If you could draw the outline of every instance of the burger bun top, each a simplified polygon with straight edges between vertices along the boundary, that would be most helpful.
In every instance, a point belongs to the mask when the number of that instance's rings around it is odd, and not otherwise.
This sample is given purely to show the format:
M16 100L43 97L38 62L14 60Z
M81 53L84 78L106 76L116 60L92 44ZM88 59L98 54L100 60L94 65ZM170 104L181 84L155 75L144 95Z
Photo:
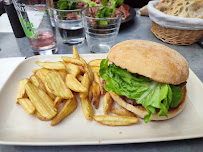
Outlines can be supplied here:
M149 41L141 40L128 40L117 44L111 49L108 55L108 59L112 62L117 66L121 67L122 69L126 69L130 72L139 74L149 78L155 81L163 83L176 85L184 82L188 79L189 73L189 69L188 64L185 58L180 54L174 50L161 44Z

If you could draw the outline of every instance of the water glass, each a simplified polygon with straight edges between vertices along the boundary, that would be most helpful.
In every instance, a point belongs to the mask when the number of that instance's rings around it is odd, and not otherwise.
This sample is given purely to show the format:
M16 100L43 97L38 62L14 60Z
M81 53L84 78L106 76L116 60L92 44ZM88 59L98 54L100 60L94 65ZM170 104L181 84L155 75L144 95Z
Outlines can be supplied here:
M84 26L86 34L87 44L88 42L88 47L91 53L105 53L109 51L112 46L113 46L120 27L121 22L123 14L124 13L120 10L116 8L107 7L101 6L97 6L95 7L91 7L82 11Z
M52 10L55 21L60 34L63 40L63 43L74 45L75 44L82 43L85 39L85 35L81 12L82 10L88 8L88 4L84 2L76 0L70 0L68 1L59 1L55 3L54 4L54 8L50 10Z
M55 29L50 23L50 15L47 8L46 4L46 0L13 0L14 5L18 15L20 21L24 31L29 41L30 45L32 49L36 55L43 54L43 55L55 53L57 52L56 43L56 34Z

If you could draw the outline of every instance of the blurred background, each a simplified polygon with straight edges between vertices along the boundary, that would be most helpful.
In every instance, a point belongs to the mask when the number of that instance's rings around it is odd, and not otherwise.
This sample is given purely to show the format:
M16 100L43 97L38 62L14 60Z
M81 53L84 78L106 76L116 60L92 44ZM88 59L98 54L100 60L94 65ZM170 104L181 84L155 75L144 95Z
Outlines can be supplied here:
M0 25L0 32L13 32L12 27L11 27L9 19L7 14L5 10L5 3L12 2L12 0L0 0ZM140 8L145 5L147 5L147 3L151 0L124 0L124 3L129 5L134 8ZM27 0L31 5L33 2L33 0ZM52 1L56 2L59 0L54 0ZM45 0L38 0L41 1L47 1ZM5 24L1 24L1 23L3 23ZM52 0L47 0L50 1Z
M145 5L150 1L148 0L125 0L124 3L129 5L134 8L139 8ZM0 0L0 14L1 16L4 12L5 13L4 5L4 1L8 1L6 0ZM32 4L32 0L28 0L29 3ZM54 0L52 1L56 2L59 0Z

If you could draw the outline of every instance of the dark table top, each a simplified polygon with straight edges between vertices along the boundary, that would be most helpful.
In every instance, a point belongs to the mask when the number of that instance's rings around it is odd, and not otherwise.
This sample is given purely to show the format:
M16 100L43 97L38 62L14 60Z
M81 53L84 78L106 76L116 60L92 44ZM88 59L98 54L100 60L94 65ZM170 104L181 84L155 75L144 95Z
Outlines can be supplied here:
M164 152L168 151L175 152L192 152L190 151L199 152L203 152L203 137L198 139L191 139L175 141L159 142L149 143L131 144L109 145L87 146L57 146L59 147L53 146L54 147L48 146L44 147L20 146L8 146L0 145L0 151L11 151L15 152L30 151L49 152L54 151L60 152L71 151L89 151L87 152L95 151L100 152L100 151L104 152L109 151L111 152L116 151L116 152L123 151L129 151L150 152L154 151L159 152ZM177 46L164 43L156 38L150 31L151 25L151 20L147 17L142 17L137 15L133 21L122 25L121 26L116 42L117 43L125 40L132 39L139 39L148 40L160 43L165 45L173 49L174 49L180 53L186 58L188 62L190 67L203 83L203 49L196 43L192 45L188 46ZM0 33L0 58L25 56L29 57L34 55L32 51L29 46L27 38L20 38L16 39L12 33ZM72 46L70 46L63 44L61 39L59 35L57 37L58 54L67 54L72 53ZM81 45L76 46L79 53L83 54L85 53L89 53L86 42Z

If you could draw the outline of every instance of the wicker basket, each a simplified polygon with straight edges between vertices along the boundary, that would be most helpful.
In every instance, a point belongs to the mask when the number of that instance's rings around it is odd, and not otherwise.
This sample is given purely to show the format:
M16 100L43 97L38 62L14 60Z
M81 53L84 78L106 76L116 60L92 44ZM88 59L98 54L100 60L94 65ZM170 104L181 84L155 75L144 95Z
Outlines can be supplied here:
M152 26L151 30L152 32L156 37L164 42L169 43L175 45L190 45L198 41L203 35L203 30L184 30L169 28L162 27L154 22L152 20Z
M175 45L190 45L198 41L203 35L203 19L187 18L180 17L168 15L161 12L155 8L159 1L150 1L148 4L148 8L149 16L152 21L152 26L151 30L152 32L156 37L164 42L169 43Z

